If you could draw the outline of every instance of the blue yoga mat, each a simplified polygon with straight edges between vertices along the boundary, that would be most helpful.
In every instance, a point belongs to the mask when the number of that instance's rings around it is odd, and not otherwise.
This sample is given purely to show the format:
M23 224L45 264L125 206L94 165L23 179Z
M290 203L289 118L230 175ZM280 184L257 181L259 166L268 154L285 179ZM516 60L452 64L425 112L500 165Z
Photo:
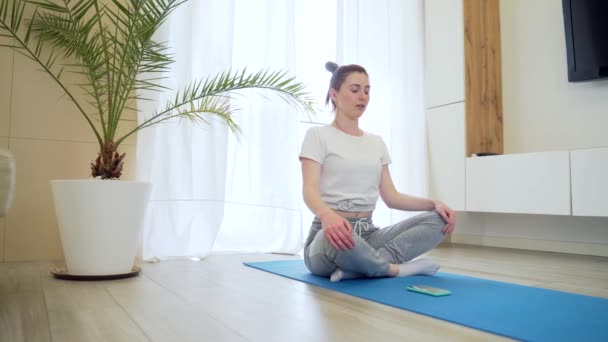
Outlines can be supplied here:
M530 341L608 341L608 299L563 292L440 272L433 276L413 276L402 278L385 278L348 280L333 284L329 279L312 275L306 268L302 260L285 260L283 261L249 262L245 265L286 277L369 300L511 338ZM453 294L443 297L434 297L407 291L407 285L426 285L450 290Z

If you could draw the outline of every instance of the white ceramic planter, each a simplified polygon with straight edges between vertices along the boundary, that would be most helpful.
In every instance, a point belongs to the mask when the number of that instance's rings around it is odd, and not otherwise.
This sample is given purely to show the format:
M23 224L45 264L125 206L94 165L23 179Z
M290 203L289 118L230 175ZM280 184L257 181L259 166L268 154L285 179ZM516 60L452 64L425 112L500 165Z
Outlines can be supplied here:
M148 204L151 190L151 183L133 181L111 180L52 180L51 184L60 233L67 268L70 275L111 275L128 273L132 271L137 250L138 237L141 231L145 212Z

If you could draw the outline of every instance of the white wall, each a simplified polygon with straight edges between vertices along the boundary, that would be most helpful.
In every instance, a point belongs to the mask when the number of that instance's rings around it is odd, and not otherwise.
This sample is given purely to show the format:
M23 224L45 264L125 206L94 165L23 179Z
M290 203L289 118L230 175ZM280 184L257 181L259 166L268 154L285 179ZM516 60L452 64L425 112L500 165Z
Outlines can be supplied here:
M608 256L608 219L597 217L586 217L522 214L482 213L461 212L457 214L457 231L452 237L452 242L511 248L550 251L554 252Z
M522 153L608 146L608 80L577 83L568 83L567 78L567 67L563 17L561 0L501 0L500 6L502 57L502 78L504 121L504 153Z
M579 83L568 83L562 4L561 0L501 0L500 5L501 16L502 76L504 123L504 148L506 154L579 149L608 146L608 80ZM543 215L524 215L489 213L460 213L457 233L453 236L452 241L507 247L608 256L608 218Z
M25 57L4 48L0 48L0 148L8 148L16 157L16 184L14 201L5 218L0 219L0 261L18 261L61 260L63 256L49 181L53 179L86 179L90 173L90 163L97 157L98 145L92 132L84 120L49 76L39 71L40 67ZM125 173L121 179L132 179L134 172L136 137L132 136L121 147L121 152L126 152ZM132 129L135 122L125 122L124 129Z

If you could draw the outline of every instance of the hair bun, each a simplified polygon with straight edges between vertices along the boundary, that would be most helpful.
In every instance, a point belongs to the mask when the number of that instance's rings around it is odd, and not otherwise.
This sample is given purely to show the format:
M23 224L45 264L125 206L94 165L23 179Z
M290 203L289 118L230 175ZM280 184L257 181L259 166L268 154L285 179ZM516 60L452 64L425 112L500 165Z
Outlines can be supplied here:
M337 63L329 61L325 64L326 71L327 70L332 73L334 73L338 68L339 67Z

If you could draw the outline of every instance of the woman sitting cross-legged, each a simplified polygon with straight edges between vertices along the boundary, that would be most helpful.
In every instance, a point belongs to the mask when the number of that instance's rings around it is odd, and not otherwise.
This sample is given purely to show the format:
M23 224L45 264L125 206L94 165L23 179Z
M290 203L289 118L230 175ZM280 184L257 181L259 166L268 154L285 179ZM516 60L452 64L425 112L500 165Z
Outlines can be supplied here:
M440 201L415 197L400 193L395 188L387 165L392 162L382 137L365 132L359 128L359 120L368 105L370 88L368 75L365 69L358 65L339 66L330 62L325 66L332 74L326 102L331 101L335 114L335 119L331 125L310 128L304 139L300 158L302 166L304 200L308 207L316 215L305 245L304 256L306 266L313 274L328 277L333 281L363 277L401 277L413 275L432 275L439 269L439 265L427 259L414 259L439 244L455 228L455 212ZM424 213L382 229L373 226L372 215L379 195L390 208L409 211L427 211Z

